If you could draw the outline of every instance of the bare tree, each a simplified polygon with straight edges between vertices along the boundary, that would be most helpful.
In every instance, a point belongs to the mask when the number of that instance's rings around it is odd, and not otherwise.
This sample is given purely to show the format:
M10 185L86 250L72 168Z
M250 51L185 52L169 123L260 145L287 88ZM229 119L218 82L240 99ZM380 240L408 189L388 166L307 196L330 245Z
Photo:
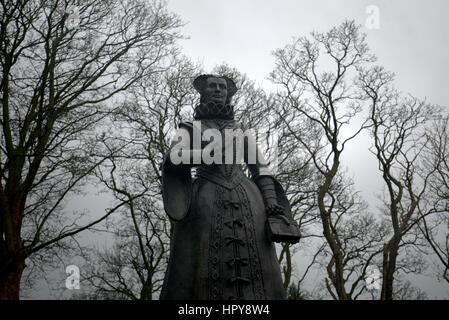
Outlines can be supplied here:
M172 224L165 213L162 202L160 166L164 155L168 149L172 135L177 125L193 111L195 93L191 83L198 68L185 58L176 54L165 60L166 70L160 74L147 74L131 88L121 106L115 111L108 139L104 141L102 151L105 155L110 154L107 161L97 168L96 172L102 183L113 195L115 204L124 203L118 218L110 219L109 223L114 233L115 245L104 250L95 250L86 262L88 266L84 276L96 298L145 300L156 299L161 289L169 255L172 233Z
M312 267L317 263L317 259L324 249L323 244L318 244L308 262L304 270L298 270L294 263L295 259L299 254L304 260L306 250L311 247L310 240L321 238L314 227L319 219L317 211L315 192L318 178L310 157L305 150L299 147L295 142L295 138L282 124L276 115L276 111L281 109L277 100L273 95L269 104L270 116L272 119L270 129L270 134L274 136L277 144L276 148L268 151L276 152L275 157L270 157L277 162L276 164L276 178L282 183L292 209L292 215L301 230L301 238L299 243L293 245L288 243L284 243L280 244L279 261L281 264L284 281L284 288L286 296L293 298L304 297L305 293L302 285Z
M157 63L171 51L172 44L178 36L176 30L181 24L177 17L167 12L163 4L145 1L81 1L55 0L49 1L31 0L5 1L0 2L0 32L1 112L0 119L2 127L0 158L0 299L18 299L20 282L26 259L30 259L38 252L45 256L60 245L68 245L70 238L100 222L126 202L119 204L97 220L80 225L76 216L72 219L63 209L65 199L77 192L94 170L108 158L96 153L101 136L100 124L114 107L116 103L112 98L119 98L121 93L130 88L144 75L160 71Z
M236 119L246 127L254 130L257 141L272 169L274 175L284 188L292 208L292 216L298 223L302 231L302 240L314 236L307 228L316 221L316 216L312 215L315 205L313 197L313 190L315 174L310 163L310 157L298 149L291 134L283 126L276 114L280 109L275 95L270 93L246 75L226 64L217 66L214 70L215 73L228 76L235 80L239 89L233 99L233 103L236 109ZM278 244L278 259L281 265L283 277L285 294L287 295L294 290L301 290L300 286L315 262L315 256L311 260L310 264L300 275L294 264L294 255L298 251L300 244L291 245L287 243ZM297 278L295 288L289 291L289 287L293 284L293 278Z
M120 157L109 156L108 163L113 160L122 165L113 165L113 169L122 172L117 179L126 191L126 196L131 196L130 190L137 185L147 184L140 198L128 203L122 211L121 221L110 223L121 227L116 230L117 245L110 250L96 253L99 257L86 274L86 279L94 287L95 297L138 299L153 298L155 293L160 289L161 273L165 268L169 252L170 224L161 207L160 184L160 174L157 169L169 144L171 134L179 122L191 117L197 95L194 91L191 82L201 68L196 68L187 61L175 59L170 69L157 79L150 78L143 81L141 86L136 86L131 90L133 98L128 98L116 115L115 123L119 125L111 131L115 133L115 137L108 140L107 145L120 144L120 148L116 146L112 149L121 149ZM235 97L236 118L247 126L267 130L275 130L275 126L269 119L273 114L272 102L263 89L259 87L245 75L227 65L219 65L211 72L232 77L236 82L239 90ZM280 254L280 262L285 262L284 271L284 278L286 290L291 281L293 271L290 246L285 245ZM115 192L119 202L126 201L120 197L125 195L125 190L117 190L115 182L103 178L102 182ZM160 252L156 273L155 266L148 268L144 258L155 251ZM291 188L287 187L292 198L296 199L292 204L296 209L305 204ZM116 248L123 248L123 243L127 243L129 247L135 248L134 253L138 253L142 257L137 259L127 250L121 252ZM149 277L147 282L140 281L136 273L138 269L144 270ZM127 237L120 236L124 225L128 225L135 233L127 233ZM152 287L153 295L144 297L142 293L145 287ZM283 151L283 161L292 160L291 149L289 154ZM149 236L160 240L156 245L144 240ZM271 142L267 144L268 153L278 151ZM134 215L140 221L134 224ZM159 228L152 227L155 222L159 224ZM307 183L308 179L302 179L301 183ZM151 200L153 206L145 206ZM299 160L300 168L305 166ZM111 179L112 171L107 176Z
M311 38L301 37L285 47L275 51L276 66L270 77L280 89L277 94L278 104L282 109L278 111L279 118L302 152L307 154L317 174L314 192L316 213L320 223L318 227L328 245L322 257L327 261L325 266L328 276L325 280L328 291L336 299L357 299L365 290L364 280L367 267L374 263L380 252L379 245L386 233L384 224L368 212L363 201L351 187L352 183L345 175L341 161L346 145L368 127L367 121L363 119L362 112L367 100L361 94L361 82L357 80L361 66L371 64L376 59L369 53L364 35L353 21L346 21L340 25L324 33L313 32Z
M138 200L130 200L127 204L127 210L122 210L120 219L113 224L121 227L115 227L114 236L115 243L112 248L101 250L93 250L83 269L83 282L87 292L94 295L97 299L151 300L157 297L162 286L170 242L170 224L159 210L159 216L155 215L156 211L153 204L148 202L148 198L143 197ZM116 190L116 192L124 194L130 199L131 195L124 190Z

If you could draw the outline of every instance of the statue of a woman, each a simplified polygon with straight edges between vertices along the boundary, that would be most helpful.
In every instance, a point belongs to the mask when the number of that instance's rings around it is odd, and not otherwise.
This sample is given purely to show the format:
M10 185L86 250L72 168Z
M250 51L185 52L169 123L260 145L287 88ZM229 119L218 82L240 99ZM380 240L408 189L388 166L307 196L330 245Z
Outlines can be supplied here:
M284 299L284 292L280 269L273 241L298 242L297 227L291 219L290 208L282 188L270 172L267 165L257 147L254 137L247 134L241 124L235 121L231 99L237 90L235 83L229 77L210 75L201 75L194 80L194 86L201 96L200 104L196 107L193 122L181 123L175 138L162 166L164 206L167 213L175 222L170 257L161 294L161 299L197 300L234 299ZM240 155L247 164L252 179L247 178L242 169L236 142L237 133L230 144L225 138L226 132L243 133L244 150ZM213 142L207 140L211 132L220 133L223 139L218 141L216 133ZM196 167L196 178L191 178L191 167ZM232 161L224 157L228 151L232 151ZM204 157L206 149L209 157ZM283 239L285 229L287 237Z

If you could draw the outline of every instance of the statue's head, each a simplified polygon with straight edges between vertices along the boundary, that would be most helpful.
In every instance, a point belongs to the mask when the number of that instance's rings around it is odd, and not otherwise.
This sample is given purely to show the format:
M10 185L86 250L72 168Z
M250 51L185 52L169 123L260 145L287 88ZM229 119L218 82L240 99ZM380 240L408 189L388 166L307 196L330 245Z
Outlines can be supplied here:
M237 88L233 80L228 77L208 74L204 75L201 75L196 78L193 83L194 88L200 93L201 97L201 102L206 104L210 102L223 105L230 104L232 96L237 92Z

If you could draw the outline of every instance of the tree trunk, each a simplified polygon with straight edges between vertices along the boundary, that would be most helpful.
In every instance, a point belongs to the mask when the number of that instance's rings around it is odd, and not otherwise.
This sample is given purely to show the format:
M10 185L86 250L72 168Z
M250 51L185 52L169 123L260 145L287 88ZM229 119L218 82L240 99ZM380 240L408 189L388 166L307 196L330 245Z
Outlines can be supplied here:
M20 285L22 274L25 267L25 258L15 258L7 265L7 259L2 258L2 263L0 266L0 300L19 300Z
M153 288L152 283L153 280L150 274L147 277L146 281L142 284L142 286L140 294L140 300L153 300L152 297Z

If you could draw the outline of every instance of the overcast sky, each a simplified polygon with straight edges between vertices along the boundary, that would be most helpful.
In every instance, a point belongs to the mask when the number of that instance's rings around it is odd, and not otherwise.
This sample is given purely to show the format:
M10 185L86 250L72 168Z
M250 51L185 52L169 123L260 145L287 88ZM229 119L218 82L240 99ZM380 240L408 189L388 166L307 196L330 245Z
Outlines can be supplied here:
M426 98L431 103L448 106L449 96L449 18L449 0L389 0L377 1L355 0L278 0L274 1L238 0L217 1L205 0L188 1L184 0L169 0L168 7L179 15L187 24L183 29L183 33L190 38L181 42L185 54L195 61L201 62L208 73L216 65L224 62L236 68L266 88L270 88L267 78L274 66L273 51L292 42L294 37L307 36L312 31L326 31L347 19L353 19L364 27L362 31L367 34L367 41L371 50L378 58L378 63L396 74L396 87L405 93L410 93L420 98ZM344 164L349 167L357 189L361 191L363 197L374 206L377 194L382 191L382 182L374 156L366 150L370 141L365 133L348 146ZM448 296L448 287L439 283L431 277L420 277L415 284L428 293L430 298ZM368 28L366 22L370 15L367 11L368 6L376 6L379 11L379 29Z

